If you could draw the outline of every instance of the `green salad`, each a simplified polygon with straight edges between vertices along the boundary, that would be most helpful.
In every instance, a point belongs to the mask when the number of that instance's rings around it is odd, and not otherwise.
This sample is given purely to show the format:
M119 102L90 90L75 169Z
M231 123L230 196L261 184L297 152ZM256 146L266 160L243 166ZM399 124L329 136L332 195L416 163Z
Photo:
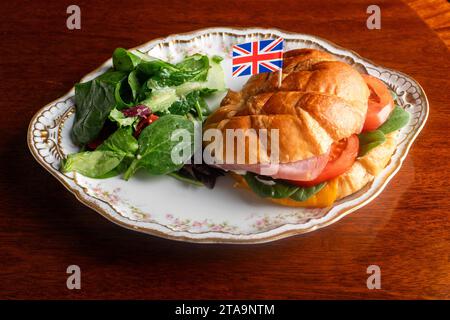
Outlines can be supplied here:
M171 139L172 133L178 129L183 129L191 135L191 144L185 147L188 152L183 156L188 160L194 153L194 121L203 122L210 112L205 98L225 90L224 75L220 63L222 58L217 56L209 57L205 55L197 54L184 58L180 63L172 64L149 56L138 51L132 52L118 47L113 54L113 67L93 80L75 85L75 119L71 134L72 141L81 148L81 152L71 154L61 162L61 172L78 172L88 177L97 178L107 178L119 175L128 180L137 171L142 169L153 175L167 175L198 185L212 186L217 176L221 174L220 170L200 165L186 165L185 162L175 163L171 158L172 150L178 142Z

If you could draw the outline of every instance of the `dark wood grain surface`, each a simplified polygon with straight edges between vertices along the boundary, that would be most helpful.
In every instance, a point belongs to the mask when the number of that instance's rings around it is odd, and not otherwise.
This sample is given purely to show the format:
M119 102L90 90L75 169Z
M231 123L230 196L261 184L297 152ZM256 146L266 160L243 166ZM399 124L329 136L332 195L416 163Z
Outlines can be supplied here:
M402 0L406 3L423 19L432 30L436 32L439 37L441 38L448 48L450 48L450 0Z
M450 54L444 44L407 5L399 1L377 1L382 11L382 30L369 30L365 27L367 6L374 1L224 1L77 1L82 13L81 30L70 31L66 27L66 9L73 1L13 1L1 1L0 31L2 46L0 65L1 149L0 178L0 298L135 298L139 299L174 298L450 298L450 172L449 168ZM108 59L116 46L133 47L153 38L210 26L264 26L317 35L357 52L377 63L409 74L423 86L429 98L431 109L429 120L400 171L376 200L337 223L313 233L261 245L198 245L165 240L122 229L81 204L32 158L26 144L26 131L30 119L39 108L67 92L81 77ZM82 289L71 291L66 288L66 267L72 264L80 265L82 272ZM381 266L382 286L381 290L368 290L366 268L373 264Z

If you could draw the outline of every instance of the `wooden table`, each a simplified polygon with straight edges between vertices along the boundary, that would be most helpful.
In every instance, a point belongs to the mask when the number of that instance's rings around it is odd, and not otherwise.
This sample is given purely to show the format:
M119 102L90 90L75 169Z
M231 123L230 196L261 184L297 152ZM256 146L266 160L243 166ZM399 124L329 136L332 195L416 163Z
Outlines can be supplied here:
M75 2L81 7L82 17L81 31L66 29L66 8L72 1L2 1L0 28L2 42L0 96L1 109L0 222L0 298L135 298L140 299L177 298L450 298L450 196L449 144L450 84L450 54L444 44L408 6L399 1L378 2L382 13L382 30L366 29L366 7L374 1L339 0L335 1L260 1L83 1ZM397 69L414 77L424 87L431 105L430 117L401 170L377 199L364 208L333 225L313 233L262 245L198 245L165 240L125 230L111 223L81 204L33 159L27 147L25 137L29 120L40 107L67 92L78 79L110 57L115 46L132 47L156 37L212 26L265 26L318 35L350 49L384 66ZM82 272L82 289L70 291L66 287L66 267L72 264L80 265ZM366 268L373 264L381 266L382 286L381 290L368 290Z
M432 30L436 32L438 36L442 39L448 48L450 48L450 0L402 0L406 3L423 19Z

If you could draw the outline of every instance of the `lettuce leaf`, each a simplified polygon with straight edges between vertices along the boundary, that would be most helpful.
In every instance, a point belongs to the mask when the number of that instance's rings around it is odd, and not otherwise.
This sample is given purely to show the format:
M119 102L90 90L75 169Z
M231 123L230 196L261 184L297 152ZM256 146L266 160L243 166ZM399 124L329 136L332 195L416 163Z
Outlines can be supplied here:
M386 141L385 135L400 129L408 123L410 119L410 114L406 111L397 105L396 105L387 120L377 130L369 132L365 132L358 135L359 141L359 152L358 156L361 157L368 153L371 150Z
M192 110L196 110L193 114L203 120L203 115L206 115L209 111L203 98L216 92L225 90L225 86L223 70L218 62L210 60L207 65L210 70L206 69L207 77L199 76L176 86L160 87L161 83L152 78L147 82L147 86L152 89L147 99L139 102L151 108L152 112L167 113L185 114ZM185 68L189 65L195 65L191 60L192 56L183 61L187 60ZM202 59L209 59L205 55ZM179 82L170 82L173 84ZM198 92L191 95L192 92ZM193 101L194 97L197 101ZM201 110L205 112L198 112Z
M86 151L68 155L68 157L61 162L61 172L70 172L74 171L91 178L105 178L117 175L124 171L130 164L138 148L137 140L133 137L131 128L120 128L107 139L94 151Z
M123 113L123 112L116 109L114 109L110 112L109 117L109 119L114 122L116 122L119 126L120 127L133 126L139 119L140 118L136 116L134 117L126 117Z
M282 198L290 198L296 201L304 201L306 200L321 190L326 184L326 181L315 186L309 187L303 187L292 185L282 180L275 180L268 177L257 176L256 174L249 172L245 174L244 178L249 186L255 193L261 197L266 198L268 197L277 199Z
M361 157L368 153L369 151L385 142L386 138L383 132L379 130L374 131L362 133L358 135L359 141L359 151L358 156Z
M400 107L396 105L394 109L391 113L389 117L384 124L381 125L378 129L378 130L384 132L382 133L387 134L397 130L403 127L409 122L410 118L410 113L406 111Z
M105 175L117 167L122 161L124 157L124 154L119 154L113 151L87 151L68 155L68 157L62 161L61 167L61 171L65 173L74 171L91 178L99 178Z

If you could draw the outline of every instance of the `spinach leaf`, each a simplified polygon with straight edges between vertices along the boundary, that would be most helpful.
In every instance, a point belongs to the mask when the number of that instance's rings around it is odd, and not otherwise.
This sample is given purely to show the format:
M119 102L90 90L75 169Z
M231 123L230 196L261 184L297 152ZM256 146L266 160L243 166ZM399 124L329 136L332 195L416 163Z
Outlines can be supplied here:
M154 76L161 72L169 73L172 71L174 72L178 70L171 64L162 60L154 58L149 57L148 60L143 60L137 65L136 70L140 73L147 76L148 77Z
M268 197L273 198L290 198L296 201L304 201L306 200L321 190L326 184L326 182L321 183L317 185L310 187L301 187L293 185L281 180L275 180L265 177L257 176L256 174L248 172L244 177L246 181L249 186L255 193L264 198Z
M317 185L310 187L301 187L295 192L290 196L290 198L296 201L305 201L312 196L321 190L326 184L326 182L324 182Z
M204 92L206 92L206 94L210 94L210 92L214 92L216 90L208 91L197 90L192 92L191 92L184 97L179 100L174 102L169 108L168 111L172 114L185 115L188 113L190 113L196 117L198 117L200 121L203 121L203 118L209 114L209 108L203 96Z
M248 172L244 177L247 183L252 190L261 197L282 198L288 198L297 191L298 191L299 187L289 185L285 183L279 181L269 180L266 182L262 182L263 178L258 176L253 173Z
M390 133L399 129L406 125L409 121L410 117L410 114L399 106L395 106L389 117L384 124L381 125L377 130L369 132L362 133L358 135L359 141L359 157L363 156L369 152L369 151L385 142L386 140L385 134Z
M135 154L138 149L138 144L137 140L133 137L131 128L129 127L127 128L120 128L115 132L99 146L96 150L113 151L117 153L122 153L126 156L130 157L134 157Z
M384 124L377 129L385 134L395 131L403 127L409 122L410 116L409 112L405 111L405 110L398 106L395 106L394 110L391 113L389 117Z
M116 104L115 107L119 109L129 108L129 107L133 106L133 99L132 92L130 86L126 80L128 80L125 78L120 82L116 88L114 95L115 95Z
M171 114L181 115L185 115L191 111L193 106L194 105L191 105L189 100L186 98L173 102L171 106L169 107L168 112Z
M202 96L206 96L214 92L219 91L225 91L225 85L223 69L221 68L220 64L215 62L212 59L210 62L210 67L207 76L206 81L192 81L186 82L176 87L176 91L179 96L182 96L196 90L202 90Z
M113 54L113 65L115 70L119 71L130 72L141 62L141 58L126 50L127 49L120 48L116 48Z
M379 130L374 131L362 133L358 135L359 141L359 152L358 156L360 157L365 155L366 154L371 150L386 141L386 140L385 136L383 132Z
M131 90L133 99L136 101L137 98L140 93L142 87L141 86L136 70L134 70L128 74L128 84Z
M103 175L94 178L99 179L104 179L114 177L119 175L125 171L131 163L132 159L127 157L124 157L118 166L114 168L114 169Z
M175 67L182 71L199 71L203 72L205 68L205 66L207 70L209 66L209 58L205 55L198 54L194 54L185 58L185 59L175 65ZM206 78L206 75L204 75L203 82Z
M188 147L190 152L189 154L184 154L185 161L193 155L194 133L194 126L193 122L181 116L175 115L164 115L143 130L140 135L138 140L139 146L138 153L128 169L125 173L124 177L127 181L139 168L145 168L151 175L161 175L170 173L178 170L182 167L184 163L175 163L172 159L172 149L180 147L180 141L172 140L172 135L176 129L184 129L189 133L190 139ZM181 145L185 146L186 140Z
M147 85L151 89L165 87L171 87L178 86L188 81L193 82L204 82L207 78L209 67L209 57L202 55L196 54L186 58L179 63L169 68L165 66L162 67L156 75L151 78Z
M180 181L191 184L197 186L203 186L205 185L201 182L191 177L187 176L184 175L178 172L172 172L168 174L168 175Z
M117 153L113 151L87 151L68 155L68 157L61 162L61 172L68 172L75 171L85 176L93 178L99 178L104 176L116 168L122 161L124 157L124 153Z
M187 80L192 81L205 81L207 77L210 66L210 61L207 55L195 54L188 57L179 63L176 64L176 66L180 71L179 76L184 80L183 82Z
M106 178L114 176L121 173L128 167L138 148L138 144L135 138L133 137L131 128L120 128L107 139L94 151L88 151L72 154L62 161L62 164L61 168L62 172L76 171L88 177L95 178Z
M75 100L76 108L75 121L71 133L73 141L78 145L83 145L91 141L96 138L102 128L107 117L116 104L116 100L115 96L116 90L119 90L121 81L126 77L125 73L118 71L110 71L88 82L75 84Z

